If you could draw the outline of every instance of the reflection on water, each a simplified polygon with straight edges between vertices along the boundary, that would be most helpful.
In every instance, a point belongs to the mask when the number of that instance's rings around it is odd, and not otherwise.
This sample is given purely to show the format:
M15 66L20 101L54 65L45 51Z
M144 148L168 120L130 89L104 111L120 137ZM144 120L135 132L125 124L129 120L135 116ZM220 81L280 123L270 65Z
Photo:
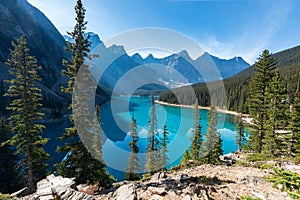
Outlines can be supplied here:
M130 129L129 126L133 112L137 122L138 127L137 129L140 138L138 144L140 151L139 157L141 162L141 166L143 167L145 163L147 140L147 136L149 128L151 101L149 97L114 97L111 102L108 102L101 107L101 116L102 128L107 138L103 147L103 156L104 160L109 167L108 170L119 180L123 179L125 170L127 166L127 160L130 152L128 144L131 140L129 133ZM182 154L190 146L191 129L193 122L193 109L173 107L158 105L156 103L157 129L160 133L165 123L169 133L168 155L169 161L169 167L177 165L180 161ZM218 113L219 122L217 128L221 131L221 135L223 142L223 149L225 154L236 150L237 148L234 140L235 136L234 127L234 116L226 114ZM202 133L206 133L207 125L208 110L201 110L201 117Z
M149 115L151 107L151 101L149 97L114 97L111 101L115 103L108 102L101 107L101 118L102 128L106 136L103 147L103 158L108 167L108 171L119 180L124 179L124 171L127 166L127 160L130 153L128 143L132 140L129 135L131 118L133 113L137 121L138 128L137 129L140 138L138 144L140 152L139 157L142 168L145 164L146 150L148 140L147 136L149 128ZM160 133L165 123L169 133L168 153L169 163L168 168L179 164L182 154L190 146L191 129L193 122L193 109L164 106L156 104L157 128ZM49 162L50 166L62 160L64 155L55 152L56 148L64 143L57 140L64 132L64 128L70 126L66 119L65 122L48 125L44 132L44 136L50 138L49 143L45 146L46 151L50 153L52 158ZM234 140L235 136L234 127L235 127L234 116L225 114L218 113L219 120L224 119L223 124L220 121L217 128L221 131L221 135L223 142L223 149L225 154L236 150L237 148ZM201 110L201 117L202 133L206 133L207 125L208 110Z

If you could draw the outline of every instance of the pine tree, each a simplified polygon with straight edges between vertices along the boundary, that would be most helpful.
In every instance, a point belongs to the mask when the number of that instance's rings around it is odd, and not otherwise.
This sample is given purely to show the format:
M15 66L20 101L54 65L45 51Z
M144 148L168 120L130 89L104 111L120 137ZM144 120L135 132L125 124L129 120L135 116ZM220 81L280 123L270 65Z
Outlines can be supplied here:
M221 163L220 156L223 155L222 144L221 133L218 131L216 136L217 138L216 142L213 148L212 153L211 159L213 159L209 162L215 164L219 164Z
M200 154L202 142L201 126L200 121L200 114L198 104L198 100L197 97L194 106L194 114L193 112L194 121L192 133L193 133L191 140L190 154L191 158L195 161L198 161L200 158Z
M150 122L150 129L148 137L147 157L146 159L147 159L145 167L147 172L153 174L159 170L160 166L159 162L156 162L160 160L160 151L158 147L159 147L160 142L158 136L157 129L156 131L157 122L155 110L155 107L154 98L152 94L151 99L151 103Z
M291 156L295 156L299 157L300 155L300 96L299 85L298 88L296 92L295 93L294 101L292 105L292 108L290 116L289 126L289 130L291 135L289 141L289 155Z
M266 93L268 101L267 112L267 117L265 127L266 133L265 131L264 146L263 151L265 154L273 157L282 155L284 151L286 151L287 146L285 144L287 143L283 140L286 140L286 134L281 134L277 131L286 131L287 122L287 118L285 114L288 108L286 103L284 102L287 98L286 91L283 86L280 79L279 72L276 70L269 86Z
M29 193L34 192L36 188L36 182L45 176L47 169L47 165L44 161L49 160L49 155L44 151L43 146L47 143L48 139L42 139L42 130L45 126L38 122L43 118L44 114L40 110L42 97L41 90L37 87L37 83L40 79L36 71L41 68L37 67L37 62L34 57L29 55L29 50L26 46L26 41L25 36L22 36L18 39L17 44L13 43L14 50L10 50L11 56L6 63L10 68L10 73L13 77L13 79L7 82L10 84L7 95L13 99L8 109L11 110L11 115L9 119L12 132L14 134L10 141L11 145L15 146L17 151L16 152L22 159L19 164L24 171L23 172L26 177L26 185L27 183Z
M161 145L161 167L160 165L161 170L166 170L166 166L168 165L168 159L167 155L168 149L167 150L168 140L168 136L169 132L168 132L166 124L165 124L163 128Z
M220 149L219 149L221 137L220 139L219 133L217 133L217 127L216 129L217 123L217 112L215 107L213 105L209 113L208 124L208 128L205 135L205 140L203 144L203 154L202 152L204 162L210 164L218 164L219 162L219 155Z
M73 94L72 104L68 108L73 109L74 113L70 115L70 119L71 127L67 128L63 136L58 139L66 141L63 147L57 147L57 151L63 153L68 154L61 163L56 164L57 171L60 175L68 177L74 177L77 184L85 183L92 184L97 183L101 187L109 187L112 183L113 180L106 170L105 165L102 159L102 150L101 129L99 130L97 119L93 119L94 113L90 113L89 102L93 100L93 92L96 86L94 81L91 76L89 68L90 67L83 63L88 56L90 44L89 37L85 38L84 36L86 28L85 15L86 11L82 4L82 0L78 0L75 9L77 22L72 33L68 33L75 42L73 43L68 43L67 51L71 53L72 57L72 61L70 63L64 60L63 63L67 70L63 71L63 75L69 79L67 87L61 89L68 94ZM78 133L82 133L79 139ZM83 143L88 144L86 147Z
M253 119L253 124L252 129L253 129L250 133L250 137L248 142L248 146L257 153L261 153L263 148L265 135L266 129L265 131L265 126L267 118L267 112L269 100L267 94L267 90L274 75L274 71L276 63L275 59L271 57L271 55L268 50L264 50L262 54L259 58L255 65L255 75L251 78L249 86L249 90L250 96L248 100L248 104L250 115Z
M245 133L245 129L242 117L242 114L239 114L239 115L235 117L235 121L236 125L235 129L236 131L235 141L238 147L237 151L240 152L242 151L244 144L245 146L246 140Z
M6 122L5 118L2 117L0 121L0 174L0 193L7 194L5 193L10 193L14 192L19 189L20 186L22 186L19 182L18 178L17 165L17 156L16 156L14 151L8 144L8 142L11 136L10 129Z
M129 145L131 152L129 157L127 171L125 177L126 180L139 180L140 178L140 176L138 172L140 170L140 166L139 159L137 155L138 151L139 153L139 148L137 145L137 144L139 137L137 131L137 127L136 120L133 115L132 120L130 126L131 129L130 134L132 140L129 144Z
M5 94L4 83L2 79L0 79L0 115L2 115L6 113L7 101L6 96L5 98Z
M181 161L180 165L184 167L188 167L189 166L189 162L191 159L190 153L189 153L188 149L186 149L181 160Z

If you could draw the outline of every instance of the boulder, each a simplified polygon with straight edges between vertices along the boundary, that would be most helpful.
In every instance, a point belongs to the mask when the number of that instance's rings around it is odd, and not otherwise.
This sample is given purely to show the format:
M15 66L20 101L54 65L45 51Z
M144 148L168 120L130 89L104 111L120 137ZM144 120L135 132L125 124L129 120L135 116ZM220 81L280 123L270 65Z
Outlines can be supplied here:
M163 179L165 179L169 176L167 176L167 172L160 172L156 173L151 177L150 182L159 182Z
M121 200L137 200L137 195L136 190L134 184L126 184L128 185L124 185L119 188L114 192L113 197L112 199Z
M166 192L165 188L159 187L148 187L148 191L149 191L153 194L161 195L165 195L166 193Z
M63 200L94 200L95 198L94 196L90 195L80 192L78 192L74 181L73 178L64 178L60 176L49 175L44 179L38 182L37 185L37 191L33 194L26 197L21 198L25 200L30 199L30 200L34 199L39 200L53 200L53 198Z

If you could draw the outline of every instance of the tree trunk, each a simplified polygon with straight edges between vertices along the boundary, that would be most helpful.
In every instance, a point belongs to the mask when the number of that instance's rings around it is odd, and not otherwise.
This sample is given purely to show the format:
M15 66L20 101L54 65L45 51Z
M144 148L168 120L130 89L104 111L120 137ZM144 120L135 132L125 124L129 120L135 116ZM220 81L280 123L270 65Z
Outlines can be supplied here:
M27 159L26 157L28 172L28 179L27 177L28 185L28 193L30 194L34 192L35 192L36 188L34 181L33 172L33 165L31 159L32 155L31 157L30 144L27 144L26 147L26 151L27 157L26 155Z

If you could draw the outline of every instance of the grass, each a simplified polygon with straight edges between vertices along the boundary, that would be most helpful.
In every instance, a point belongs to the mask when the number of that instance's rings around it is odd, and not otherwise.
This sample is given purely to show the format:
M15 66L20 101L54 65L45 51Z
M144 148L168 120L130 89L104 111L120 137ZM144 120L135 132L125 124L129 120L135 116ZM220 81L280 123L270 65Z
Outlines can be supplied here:
M260 198L252 198L252 197L248 195L246 196L241 196L241 198L240 196L241 200L263 200Z

